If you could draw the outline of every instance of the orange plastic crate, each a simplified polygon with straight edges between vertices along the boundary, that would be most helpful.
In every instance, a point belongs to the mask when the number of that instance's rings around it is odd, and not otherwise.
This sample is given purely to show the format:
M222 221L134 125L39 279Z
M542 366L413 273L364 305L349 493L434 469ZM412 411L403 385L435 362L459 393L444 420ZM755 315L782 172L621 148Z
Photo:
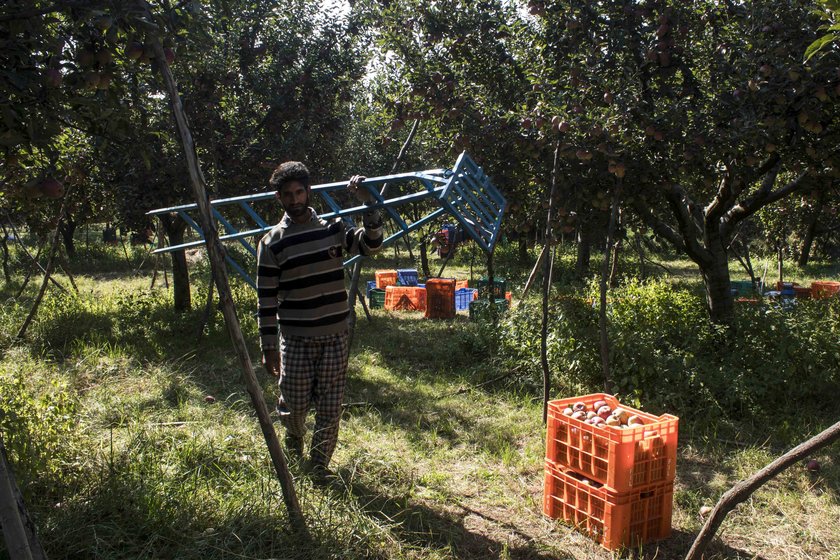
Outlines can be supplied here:
M617 492L636 490L652 484L673 481L675 474L679 418L668 414L655 416L620 404L614 396L602 393L549 401L546 446L546 458L563 467L568 468ZM562 414L563 409L581 401L589 407L598 400L603 400L612 408L621 407L630 414L636 414L644 420L644 425L625 428L590 425Z
M814 281L811 285L811 296L815 299L824 299L840 295L840 282L832 281Z
M422 287L389 285L385 289L385 302L384 306L386 310L397 311L425 311L426 307L426 289Z
M449 319L454 318L456 313L455 304L455 287L456 283L455 279L441 278L432 278L426 280L426 304L425 317L430 318Z
M384 289L388 286L398 285L397 284L398 275L396 270L379 270L375 272L376 288L380 289Z
M456 280L456 284L455 288L456 290L469 287L469 281L467 280Z
M590 536L608 550L638 546L670 536L673 502L673 482L658 484L645 489L626 493L619 493L577 474L546 461L543 513L550 518L564 520Z

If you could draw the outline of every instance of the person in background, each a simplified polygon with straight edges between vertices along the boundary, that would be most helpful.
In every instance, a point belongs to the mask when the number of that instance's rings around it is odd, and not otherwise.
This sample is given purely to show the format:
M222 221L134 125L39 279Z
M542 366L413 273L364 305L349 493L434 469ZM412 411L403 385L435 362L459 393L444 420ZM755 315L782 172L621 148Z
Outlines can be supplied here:
M363 214L363 227L352 227L339 218L329 222L322 220L310 206L311 191L308 171L303 163L290 161L281 164L274 170L269 183L276 191L276 197L285 212L280 221L260 241L257 252L258 323L264 366L268 372L279 379L280 396L277 410L285 430L285 446L291 455L302 459L306 429L305 420L310 407L315 407L315 424L309 455L309 467L318 476L330 475L328 467L337 442L349 355L348 319L350 314L343 261L347 255L370 255L382 246L382 219L379 211L373 208ZM369 190L359 187L366 177L355 175L349 180L347 188L365 205L375 201Z

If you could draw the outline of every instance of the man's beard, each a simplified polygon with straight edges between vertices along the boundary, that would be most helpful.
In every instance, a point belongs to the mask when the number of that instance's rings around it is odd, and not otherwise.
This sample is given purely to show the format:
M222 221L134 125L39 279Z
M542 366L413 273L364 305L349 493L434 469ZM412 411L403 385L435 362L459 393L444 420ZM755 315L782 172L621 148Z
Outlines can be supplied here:
M292 218L298 218L305 215L309 210L308 205L301 205L293 206L287 209L287 211Z

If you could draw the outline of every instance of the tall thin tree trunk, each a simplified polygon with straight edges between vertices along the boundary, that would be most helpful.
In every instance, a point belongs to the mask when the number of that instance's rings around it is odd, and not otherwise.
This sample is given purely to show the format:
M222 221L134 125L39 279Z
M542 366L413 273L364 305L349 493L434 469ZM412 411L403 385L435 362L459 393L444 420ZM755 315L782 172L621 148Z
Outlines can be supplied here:
M77 228L77 224L73 216L68 213L63 222L61 229L61 233L66 254L69 260L75 259L76 251L74 240L74 235Z
M607 230L607 238L605 243L604 258L601 268L600 283L599 329L600 337L600 350L605 392L612 393L612 383L610 370L609 353L610 348L608 334L606 309L607 305L607 297L608 279L610 267L610 256L612 252L613 238L618 219L623 181L618 179L613 195L611 212Z
M518 259L520 263L524 263L528 261L528 249L527 238L523 235L520 234L518 240Z
M247 389L254 407L280 484L292 527L306 540L310 538L297 497L291 475L288 470L274 427L270 418L261 386L257 380L240 326L230 289L223 253L211 212L203 175L198 160L194 143L176 85L167 63L159 40L155 39L153 43L154 51L165 83L187 165L194 197L200 212L201 225L210 259L212 277L215 281L229 335L233 343L245 380Z
M582 278L586 277L589 271L591 251L591 234L590 227L582 223L578 230L577 256L576 260L575 273L578 278Z
M424 277L428 277L430 273L428 255L428 244L427 239L424 235L421 239L419 243L420 260L421 266L421 271Z
M545 267L543 273L541 336L540 357L543 376L543 423L547 423L547 410L551 385L550 366L548 362L547 347L549 312L549 302L554 260L552 245L553 238L552 225L555 198L557 187L557 178L560 144L559 139L555 145L551 178L551 186L549 192L549 205L547 213L545 229L544 256Z
M809 216L806 225L806 229L799 256L798 264L801 268L808 264L812 247L816 234L819 221L819 217L825 204L826 194L826 190L821 190L818 196L815 207Z
M189 271L184 250L170 252L173 272L173 288L174 308L179 311L188 311L191 307L191 293ZM169 241L169 246L179 245L183 243L187 224L175 214L168 216L164 215L160 217Z
M2 248L3 257L2 266L5 282L7 285L11 283L11 276L9 264L10 256L7 241L9 237L9 233L4 224L0 224L0 228L2 228L2 240L0 240L0 246Z
M35 525L28 512L7 456L3 440L0 433L0 494L0 525L2 525L7 549L11 558L18 559L46 560L46 556L38 538Z

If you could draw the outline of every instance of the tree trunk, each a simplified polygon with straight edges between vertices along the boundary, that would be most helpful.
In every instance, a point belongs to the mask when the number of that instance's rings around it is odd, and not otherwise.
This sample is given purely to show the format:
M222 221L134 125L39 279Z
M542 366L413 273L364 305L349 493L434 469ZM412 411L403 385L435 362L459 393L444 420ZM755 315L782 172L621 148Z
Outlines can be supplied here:
M527 238L523 235L520 234L518 241L518 258L520 263L526 263L528 260L528 249Z
M11 283L11 277L9 265L10 257L7 241L9 233L4 225L0 224L0 228L2 228L2 239L0 239L0 246L2 249L3 256L2 267L6 285Z
M711 250L712 261L709 266L700 266L705 288L707 305L711 322L715 324L731 326L734 318L733 296L731 292L730 277L728 263L728 255L724 249Z
M66 254L68 259L71 260L75 258L76 253L74 241L74 234L77 227L77 223L69 213L61 224L61 233Z
M811 213L806 224L806 230L799 256L798 263L799 267L804 267L808 264L813 243L816 236L819 215L820 215L825 203L826 191L820 191L815 208Z
M554 205L557 186L557 178L560 144L559 139L555 145L551 178L551 185L548 197L549 203L546 220L544 253L545 257L543 276L541 334L540 358L543 375L543 423L547 424L547 410L550 393L550 367L548 361L548 341L549 301L554 260L552 247L553 235L551 227L554 210Z
M186 260L185 251L171 251L173 278L173 286L174 308L179 311L188 311L191 307L191 296L189 272ZM161 221L169 241L169 246L183 244L187 224L175 215L162 215Z
M578 278L583 278L587 275L589 271L591 251L591 237L589 229L583 224L578 231L577 256L575 269L575 273Z
M607 304L607 294L610 271L610 259L613 249L613 237L619 218L619 207L623 182L619 179L614 191L611 206L611 211L606 234L604 255L600 273L599 294L599 329L600 351L605 393L612 393L612 384L609 359L609 352L610 348L608 335L607 314L606 310Z
M427 237L423 236L419 242L420 261L421 265L421 270L423 277L428 278L430 274L430 271L428 257L428 248Z

